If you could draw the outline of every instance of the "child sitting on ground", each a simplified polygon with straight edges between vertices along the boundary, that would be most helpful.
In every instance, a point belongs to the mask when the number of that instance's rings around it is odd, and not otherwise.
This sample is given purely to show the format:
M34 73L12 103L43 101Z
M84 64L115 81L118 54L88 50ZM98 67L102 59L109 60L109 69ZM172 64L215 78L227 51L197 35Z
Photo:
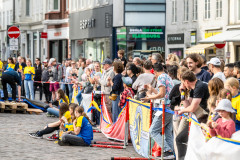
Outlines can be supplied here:
M62 124L61 122L60 129L61 129L65 131L71 131L75 130L73 128L73 123L71 123L75 120L75 116L74 113L75 109L78 105L74 103L71 103L69 106L69 114L67 111L64 115L62 119L61 117Z
M131 87L132 87L132 79L129 77L122 77L123 84L124 90L121 95L119 105L122 109L123 108L125 104L128 97L133 98L135 94L134 93Z
M239 86L239 82L236 78L232 78L232 77L227 79L224 85L224 87L230 91L232 95L232 105L236 112L236 122L235 120L236 126L236 131L240 130L240 97Z
M210 120L207 124L209 128L209 132L211 137L219 135L220 136L224 138L231 138L232 134L236 131L235 126L235 124L231 117L233 112L235 112L233 108L232 107L231 101L227 99L222 99L218 104L215 110L215 112L216 110L221 117L215 122L211 122Z
M93 133L92 126L93 124L89 118L84 111L84 108L82 107L77 107L75 110L75 114L76 118L73 123L74 131L68 131L67 134L64 134L61 141L58 141L58 144L62 146L62 145L66 145L83 146L88 146L91 144L91 140L93 140Z
M59 117L59 107L58 107L61 103L65 102L65 103L69 104L69 99L67 95L65 95L64 91L62 89L58 89L57 92L56 102L55 100L52 104L53 105L49 104L49 108L47 109L47 113L50 115L55 115L53 116Z
M69 107L67 103L62 103L60 104L59 115L60 117L58 121L48 124L43 130L35 132L36 133L29 133L30 136L34 138L43 138L43 135L51 133L55 131L55 130L59 130L60 125L63 121L67 120L68 123L71 123L71 116L70 118L69 114L70 116ZM49 140L54 140L58 139L57 135L55 134L53 135L52 136L47 138Z

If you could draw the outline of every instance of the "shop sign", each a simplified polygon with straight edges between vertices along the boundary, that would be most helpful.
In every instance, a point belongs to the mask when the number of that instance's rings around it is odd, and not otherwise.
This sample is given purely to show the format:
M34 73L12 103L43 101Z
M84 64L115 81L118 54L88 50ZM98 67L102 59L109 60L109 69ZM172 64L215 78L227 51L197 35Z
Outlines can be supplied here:
M48 38L48 36L47 32L41 32L41 38Z
M95 26L95 19L89 19L85 20L80 20L80 29L94 28Z
M168 34L167 37L167 43L170 44L184 44L184 34Z
M47 30L47 36L48 40L53 40L64 39L68 39L69 37L69 28L67 27L64 28L50 29Z
M56 37L58 37L62 35L62 32L55 32L54 35Z
M164 38L164 33L162 28L130 28L129 31L130 38L139 39L147 38L152 39L157 39Z
M220 33L223 33L220 31L205 31L205 39L211 37Z

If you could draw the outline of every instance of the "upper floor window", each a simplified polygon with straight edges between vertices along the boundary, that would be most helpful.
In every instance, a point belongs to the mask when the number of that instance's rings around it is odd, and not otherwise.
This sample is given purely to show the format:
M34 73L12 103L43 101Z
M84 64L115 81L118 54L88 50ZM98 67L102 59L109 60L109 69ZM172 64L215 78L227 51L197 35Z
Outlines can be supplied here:
M26 0L26 16L30 16L30 0Z
M176 2L177 4L176 0L172 0L172 21L174 24L177 20L177 9Z
M69 9L69 0L66 0L66 9L64 10L68 11Z
M50 11L59 11L60 9L60 1L58 0L49 0L48 6L49 10Z
M205 19L210 19L210 0L205 0L205 17L204 15Z
M222 17L222 0L216 0L216 17Z
M198 0L193 0L193 20L197 20L198 18Z
M188 21L189 19L189 0L184 0L184 21Z

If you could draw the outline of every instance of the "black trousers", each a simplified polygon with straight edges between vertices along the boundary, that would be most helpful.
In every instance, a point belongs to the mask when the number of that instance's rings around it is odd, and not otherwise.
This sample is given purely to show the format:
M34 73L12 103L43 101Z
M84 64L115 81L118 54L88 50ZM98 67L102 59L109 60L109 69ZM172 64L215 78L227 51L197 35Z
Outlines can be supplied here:
M9 84L11 86L12 90L12 98L14 102L16 99L16 83L13 76L7 74L3 74L2 77L2 81L4 96L4 100L8 100L7 84Z
M55 130L59 130L59 126L57 127L48 127L38 132L39 137L40 136L44 136L43 135L51 133L55 131Z
M40 83L34 82L34 96L36 99L35 93L37 89L37 87L39 87L40 95L40 102L42 99L42 91L43 93L42 88L42 83Z
M50 91L49 92L49 88L50 84L48 83L43 83L43 88L42 86L43 90L43 93L44 91L46 101L49 102L51 101L51 97L52 95Z

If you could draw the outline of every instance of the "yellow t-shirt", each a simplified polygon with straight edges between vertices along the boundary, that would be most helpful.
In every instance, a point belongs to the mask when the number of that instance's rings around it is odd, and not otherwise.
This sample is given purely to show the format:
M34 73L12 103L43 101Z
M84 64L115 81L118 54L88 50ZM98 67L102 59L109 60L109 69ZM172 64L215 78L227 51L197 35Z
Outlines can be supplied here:
M7 64L7 66L6 70L9 70L7 69L12 68L14 71L15 65L16 64Z
M83 116L81 116L77 118L77 122L76 127L80 127L81 129L82 125Z
M236 120L239 121L240 121L240 94L236 95L238 96L232 98L232 105L235 110L237 114L236 115Z
M64 102L68 104L69 104L69 100L68 96L66 96L67 102L64 101L64 99L60 99L59 101L59 105Z
M28 67L28 66L24 68L25 81L26 80L33 80L33 76L35 75L35 68L33 67ZM30 72L31 72L31 73L30 74Z
M0 61L0 69L3 69L3 64L1 60ZM2 71L0 71L0 76L2 76Z
M65 112L63 116L65 117L68 123L72 123L72 121L70 111L66 111L68 112Z

